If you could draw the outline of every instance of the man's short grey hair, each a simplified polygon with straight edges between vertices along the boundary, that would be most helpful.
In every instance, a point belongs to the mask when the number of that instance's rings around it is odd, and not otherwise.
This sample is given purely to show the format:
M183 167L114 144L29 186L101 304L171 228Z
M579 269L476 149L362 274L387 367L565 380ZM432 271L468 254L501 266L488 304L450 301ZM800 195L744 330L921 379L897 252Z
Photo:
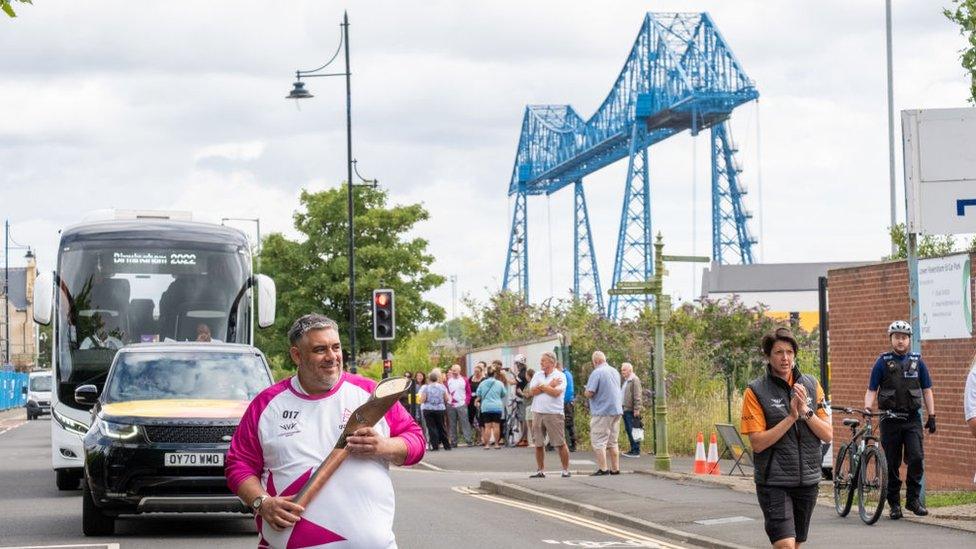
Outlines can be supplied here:
M547 351L541 354L540 361L542 357L543 358L547 358L551 360L554 364L558 364L558 361L554 352L550 351Z
M604 353L600 351L595 351L592 355L592 361L596 364L598 364L606 362L606 357Z
M296 345L309 331L323 329L335 329L338 333L338 324L330 318L320 314L312 313L301 316L296 319L288 331L288 337L291 345Z

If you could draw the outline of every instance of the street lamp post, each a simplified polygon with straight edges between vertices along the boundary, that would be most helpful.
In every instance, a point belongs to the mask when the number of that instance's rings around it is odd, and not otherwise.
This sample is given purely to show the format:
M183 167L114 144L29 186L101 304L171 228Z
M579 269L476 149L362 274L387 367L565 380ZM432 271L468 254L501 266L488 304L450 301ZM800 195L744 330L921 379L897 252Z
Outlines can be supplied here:
M890 231L894 229L896 221L895 189L896 185L895 176L895 156L893 98L892 37L891 10L891 0L886 0L885 7L886 28L887 94L888 120L889 155L889 175ZM897 247L893 237L889 235L891 242L891 253L893 257L897 252Z
M347 173L348 196L347 201L348 229L348 264L349 292L348 307L350 372L356 373L356 321L355 288L354 240L353 197L353 170L351 124L351 76L349 54L349 29L348 14L344 11L340 41L340 48L344 49L345 65L345 71L340 73L321 73L338 57L338 49L329 61L320 67L310 70L297 70L294 87L286 98L291 99L302 99L314 97L311 93L304 89L303 77L345 76L346 86Z

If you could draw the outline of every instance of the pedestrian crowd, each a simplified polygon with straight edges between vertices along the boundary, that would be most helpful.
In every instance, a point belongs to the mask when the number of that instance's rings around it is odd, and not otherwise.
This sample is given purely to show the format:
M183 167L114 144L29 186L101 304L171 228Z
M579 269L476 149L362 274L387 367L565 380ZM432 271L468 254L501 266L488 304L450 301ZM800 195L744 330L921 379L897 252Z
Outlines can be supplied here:
M469 377L464 376L460 365L454 364L444 373L439 367L427 372L404 373L415 382L403 403L423 429L430 451L447 450L461 446L482 446L484 450L499 449L505 446L534 447L537 470L531 478L544 478L545 451L558 452L562 477L569 477L569 453L578 451L574 412L578 403L573 375L559 360L554 352L545 352L539 357L538 369L530 368L524 354L515 355L512 368L506 367L501 360L478 361ZM643 428L641 413L644 399L641 382L632 363L623 362L619 372L607 363L605 353L597 351L592 354L593 369L581 394L590 410L590 437L598 467L595 476L619 475L619 456L639 457ZM619 451L618 436L622 420L629 445L624 453Z

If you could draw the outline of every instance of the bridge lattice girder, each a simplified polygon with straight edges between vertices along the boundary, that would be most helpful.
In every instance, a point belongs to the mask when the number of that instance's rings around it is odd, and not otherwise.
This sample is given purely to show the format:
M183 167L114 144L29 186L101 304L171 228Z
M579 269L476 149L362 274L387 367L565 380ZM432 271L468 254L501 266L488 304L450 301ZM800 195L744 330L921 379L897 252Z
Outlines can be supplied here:
M551 193L627 156L630 149L631 127L643 121L636 148L642 149L686 129L698 131L726 118L736 106L757 98L758 93L707 13L648 13L645 18L628 57L609 94L589 120L585 120L569 105L530 105L525 109L515 163L508 192L512 194L523 192L534 195Z
M603 310L602 294L582 188L583 177L626 157L630 157L611 287L616 287L620 282L648 280L653 275L648 147L687 129L696 135L701 129L712 128L713 260L723 264L729 259L753 263L751 248L755 241L746 227L750 215L743 205L745 190L726 121L735 107L758 98L758 93L707 13L648 13L611 91L590 119L585 120L569 105L528 105L524 111L518 147L508 190L516 199L502 288L516 290L528 300L527 196L553 193L570 184L576 185L574 294L578 299L594 291L598 309ZM612 295L605 311L615 319L647 305L647 297Z

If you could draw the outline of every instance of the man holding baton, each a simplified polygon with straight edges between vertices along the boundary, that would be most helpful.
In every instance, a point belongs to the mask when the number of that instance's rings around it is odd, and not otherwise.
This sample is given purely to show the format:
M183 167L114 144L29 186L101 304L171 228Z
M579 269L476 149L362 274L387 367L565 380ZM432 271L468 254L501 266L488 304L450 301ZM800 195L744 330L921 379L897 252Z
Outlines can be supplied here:
M411 465L422 459L426 445L421 430L401 404L396 403L374 427L360 428L347 437L345 448L352 456L341 465L326 487L304 507L292 501L336 444L353 412L369 398L377 382L343 371L341 346L336 323L325 316L310 313L296 320L289 331L290 355L297 367L297 375L283 380L262 392L249 405L234 436L226 460L226 475L229 487L255 512L261 547L307 547L330 543L337 547L396 547L393 531L394 494L388 464Z

